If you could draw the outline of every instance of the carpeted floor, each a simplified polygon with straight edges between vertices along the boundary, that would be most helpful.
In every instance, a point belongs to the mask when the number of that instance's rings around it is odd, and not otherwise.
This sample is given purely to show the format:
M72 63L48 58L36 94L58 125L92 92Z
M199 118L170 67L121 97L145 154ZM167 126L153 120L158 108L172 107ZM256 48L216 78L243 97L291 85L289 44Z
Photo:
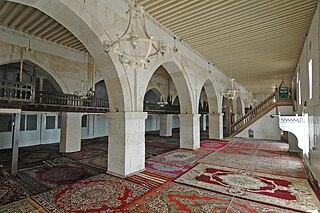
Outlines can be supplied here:
M77 153L62 155L58 153L58 148L56 144L36 147L33 153L19 170L19 177L13 177L5 172L5 176L0 176L0 213L5 212L170 212L251 212L304 212L319 209L320 205L317 197L320 191L317 183L306 171L298 154L288 152L288 144L276 141L235 138L224 140L205 140L200 142L201 148L195 151L179 149L179 134L175 129L173 137L159 137L156 131L146 135L146 170L136 173L125 179L106 174L107 164L107 137L82 141L82 151ZM28 147L23 153L32 152L32 148ZM6 158L1 161L7 162ZM32 161L34 166L30 167Z

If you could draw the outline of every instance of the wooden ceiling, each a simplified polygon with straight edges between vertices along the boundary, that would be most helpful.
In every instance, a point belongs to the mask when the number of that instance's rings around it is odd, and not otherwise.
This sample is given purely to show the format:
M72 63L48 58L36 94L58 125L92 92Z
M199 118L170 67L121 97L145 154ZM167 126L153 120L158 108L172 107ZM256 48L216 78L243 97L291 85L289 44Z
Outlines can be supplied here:
M233 77L245 87L254 92L271 92L275 85L281 82L282 76L288 82L290 82L301 53L303 45L311 23L317 4L317 0L137 0L138 4L142 6L150 15L201 54L220 68L228 75Z
M254 92L271 92L275 84L280 84L282 76L288 83L291 79L297 63L317 5L317 0L137 0L138 4L143 6L148 13L159 22L170 30L182 40L220 68L228 75L232 76L245 87ZM87 51L84 45L69 31L62 25L47 15L34 8L6 1L0 1L0 26L18 31L61 45L80 51Z
M77 50L87 52L87 50L83 44L68 30L62 25L47 15L40 11L34 8L23 5L2 0L0 3L0 26L24 33L45 40L64 46Z

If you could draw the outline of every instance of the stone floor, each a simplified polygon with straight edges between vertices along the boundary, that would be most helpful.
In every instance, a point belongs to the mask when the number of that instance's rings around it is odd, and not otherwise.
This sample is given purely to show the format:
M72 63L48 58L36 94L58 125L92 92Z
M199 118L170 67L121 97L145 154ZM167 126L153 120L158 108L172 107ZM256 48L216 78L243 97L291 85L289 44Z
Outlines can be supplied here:
M317 211L320 207L318 198L320 194L317 184L308 173L298 154L288 152L288 144L275 141L235 138L224 140L207 140L208 136L207 132L201 132L201 148L195 151L179 149L179 133L175 130L172 137L160 137L157 132L146 133L146 170L123 179L106 174L107 166L107 137L82 141L82 152L63 154L58 153L58 144L44 145L24 148L20 148L19 167L18 175L14 177L9 174L10 156L10 150L0 150L0 164L4 165L0 179L0 212L307 212L312 210Z

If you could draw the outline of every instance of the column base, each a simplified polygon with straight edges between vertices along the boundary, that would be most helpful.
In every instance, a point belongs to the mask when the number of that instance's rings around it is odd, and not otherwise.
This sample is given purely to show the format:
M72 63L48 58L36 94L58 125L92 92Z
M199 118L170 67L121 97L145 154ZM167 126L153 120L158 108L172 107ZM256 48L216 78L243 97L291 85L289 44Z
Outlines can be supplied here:
M180 148L195 150L199 148L200 148L200 114L179 114L180 122Z
M209 138L212 139L222 139L223 137L223 117L224 113L217 113L215 114L208 114L209 116Z

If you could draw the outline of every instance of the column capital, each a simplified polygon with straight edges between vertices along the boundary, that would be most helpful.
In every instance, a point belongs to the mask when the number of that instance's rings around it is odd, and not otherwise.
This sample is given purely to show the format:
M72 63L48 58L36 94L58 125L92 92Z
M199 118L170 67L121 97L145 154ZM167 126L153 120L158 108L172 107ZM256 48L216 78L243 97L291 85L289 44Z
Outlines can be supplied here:
M148 115L148 113L146 112L109 112L105 114L108 119L124 119L122 118L129 119L146 119Z

